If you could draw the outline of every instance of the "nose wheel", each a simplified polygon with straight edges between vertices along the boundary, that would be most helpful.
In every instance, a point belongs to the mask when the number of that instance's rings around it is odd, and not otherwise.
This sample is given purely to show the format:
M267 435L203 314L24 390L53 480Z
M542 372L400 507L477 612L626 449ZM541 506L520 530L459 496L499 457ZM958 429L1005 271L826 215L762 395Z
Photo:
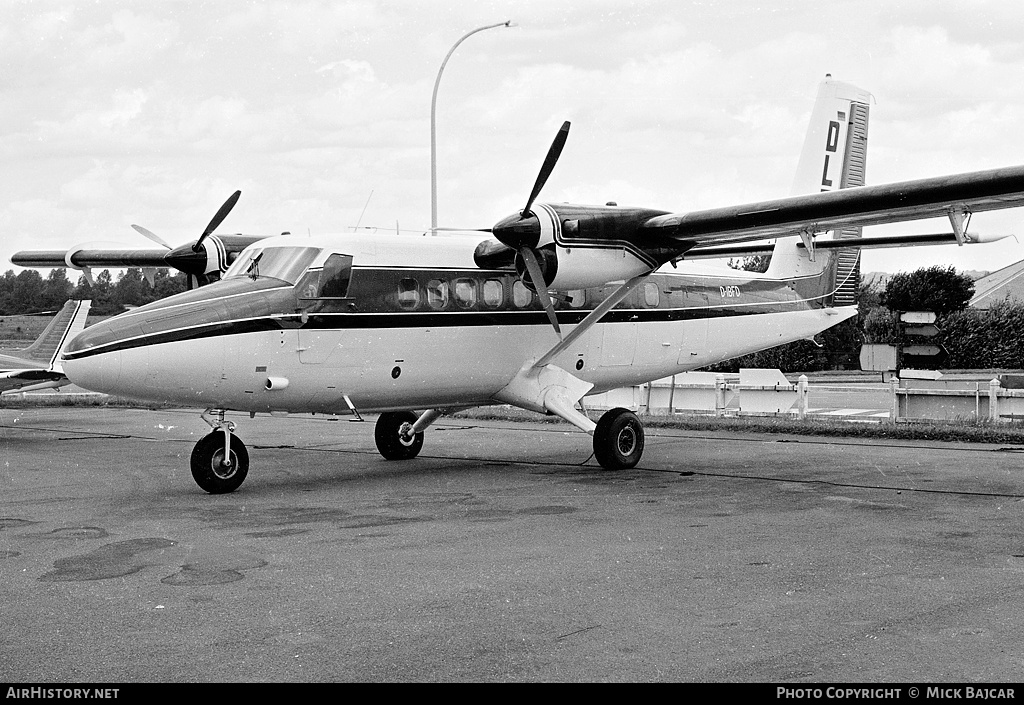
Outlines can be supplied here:
M228 431L218 429L205 436L195 445L191 457L191 470L194 480L202 489L211 494L222 494L232 492L239 487L247 476L249 460L246 448L239 439Z

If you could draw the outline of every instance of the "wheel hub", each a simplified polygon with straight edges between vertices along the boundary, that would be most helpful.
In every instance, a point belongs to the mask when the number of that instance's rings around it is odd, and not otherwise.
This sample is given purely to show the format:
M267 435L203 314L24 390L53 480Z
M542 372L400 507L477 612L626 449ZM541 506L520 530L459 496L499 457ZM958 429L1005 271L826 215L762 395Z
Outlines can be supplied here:
M223 451L219 451L212 456L211 469L214 475L221 479L229 479L236 473L237 464L225 459Z
M400 426L398 437L401 444L407 447L412 446L415 441L415 435L412 431L413 427L412 423L405 422Z
M624 456L628 456L634 452L637 444L637 436L635 431L632 427L627 426L620 431L617 438L617 446L620 453Z

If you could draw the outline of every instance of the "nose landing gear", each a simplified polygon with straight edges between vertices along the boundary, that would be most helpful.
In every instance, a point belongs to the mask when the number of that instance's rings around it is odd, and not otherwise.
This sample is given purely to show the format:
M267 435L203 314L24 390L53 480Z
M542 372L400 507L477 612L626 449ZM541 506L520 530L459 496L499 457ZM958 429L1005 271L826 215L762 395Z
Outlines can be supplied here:
M214 422L207 418L205 413L202 417L214 430L195 445L191 455L191 472L196 483L205 491L212 494L230 493L239 487L247 476L249 460L245 445L232 433L235 427L235 423L224 420L224 410L219 410L219 420Z

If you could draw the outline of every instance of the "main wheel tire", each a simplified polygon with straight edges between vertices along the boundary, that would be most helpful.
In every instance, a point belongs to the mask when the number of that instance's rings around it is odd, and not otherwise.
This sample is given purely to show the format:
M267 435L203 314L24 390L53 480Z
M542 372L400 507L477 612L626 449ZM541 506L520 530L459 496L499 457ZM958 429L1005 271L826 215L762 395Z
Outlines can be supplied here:
M230 444L231 461L229 465L224 465L225 437L223 431L216 430L201 439L195 446L191 455L191 472L196 483L205 491L212 494L230 493L237 489L248 475L249 459L245 445L231 433Z
M644 431L641 422L633 412L623 408L614 408L603 415L598 422L594 434L594 454L600 465L606 469L615 470L631 468L637 465L642 455L644 447Z
M423 431L418 433L407 439L402 432L406 427L411 427L417 419L416 413L408 412L386 412L379 415L375 428L375 442L378 450L383 457L388 460L401 460L415 458L422 448L424 437Z

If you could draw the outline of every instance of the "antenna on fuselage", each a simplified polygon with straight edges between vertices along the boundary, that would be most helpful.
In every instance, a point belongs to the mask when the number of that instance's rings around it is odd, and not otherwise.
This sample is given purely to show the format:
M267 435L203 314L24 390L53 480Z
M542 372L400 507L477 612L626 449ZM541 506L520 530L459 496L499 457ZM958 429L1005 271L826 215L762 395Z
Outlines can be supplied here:
M369 195L363 208L354 230L359 228L362 219L371 198L373 194L373 190L371 190Z

